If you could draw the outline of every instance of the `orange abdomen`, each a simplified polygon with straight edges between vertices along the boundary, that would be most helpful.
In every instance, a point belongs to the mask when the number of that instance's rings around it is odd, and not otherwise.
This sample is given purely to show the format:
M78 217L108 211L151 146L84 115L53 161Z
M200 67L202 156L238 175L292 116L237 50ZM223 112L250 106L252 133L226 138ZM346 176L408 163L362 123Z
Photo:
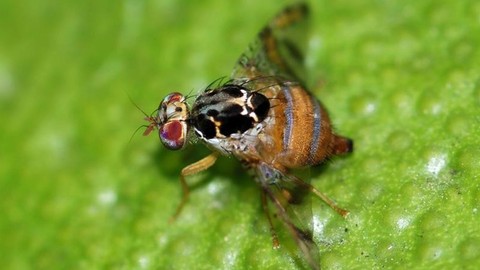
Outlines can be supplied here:
M265 130L266 137L278 138L275 140L269 140L263 144L264 149L261 152L264 158L277 167L296 168L319 164L332 155L339 154L351 151L351 140L335 135L332 131L330 120L326 111L317 99L311 95L299 85L295 85L283 84L263 93L270 99L271 107L269 114L271 122L266 125Z

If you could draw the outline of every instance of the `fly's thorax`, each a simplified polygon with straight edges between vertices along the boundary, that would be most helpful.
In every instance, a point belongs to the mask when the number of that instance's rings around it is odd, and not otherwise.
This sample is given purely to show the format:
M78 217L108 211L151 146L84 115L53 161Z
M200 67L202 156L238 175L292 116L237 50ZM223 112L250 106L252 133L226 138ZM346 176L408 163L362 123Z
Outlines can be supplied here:
M195 133L201 138L206 140L234 138L243 134L248 130L254 127L256 123L262 122L267 115L270 108L270 102L265 96L259 93L250 91L240 85L232 84L227 84L222 87L207 91L200 95L194 103L191 114L191 121L195 129Z
M210 148L225 154L245 153L250 152L249 148L255 144L255 140L263 128L262 122L267 116L270 109L270 101L262 94L248 89L241 84L229 83L214 89L207 90L198 96L192 107L189 120L194 129L196 136Z
M175 92L168 95L163 99L158 108L157 121L157 125L160 139L166 148L173 150L177 150L183 148L186 144L189 128L188 120L189 116L189 110L184 96L180 93Z

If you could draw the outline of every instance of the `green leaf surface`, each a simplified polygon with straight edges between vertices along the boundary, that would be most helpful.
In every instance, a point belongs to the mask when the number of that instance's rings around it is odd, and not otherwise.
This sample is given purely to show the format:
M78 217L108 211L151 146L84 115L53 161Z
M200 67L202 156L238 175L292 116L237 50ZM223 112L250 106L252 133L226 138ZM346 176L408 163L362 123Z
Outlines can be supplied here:
M176 222L169 225L168 220L180 201L181 191L178 176L182 168L209 153L204 146L198 145L179 152L166 151L155 136L144 138L138 133L129 141L136 128L143 124L142 115L129 101L128 95L149 114L170 91L197 92L218 77L229 75L237 58L261 27L285 5L286 1L143 1L127 0L116 3L101 1L7 1L0 2L0 212L0 269L290 269L298 267L283 250L273 250L269 233L261 208L259 191L252 180L232 158L224 158L209 171L190 178L193 188L190 200ZM480 269L480 146L479 142L480 120L480 1L323 1L312 1L312 31L308 61L315 93L327 107L338 133L355 139L355 153L348 157L334 160L312 174L312 183L352 213L345 220L318 200L313 201L315 236L324 269Z

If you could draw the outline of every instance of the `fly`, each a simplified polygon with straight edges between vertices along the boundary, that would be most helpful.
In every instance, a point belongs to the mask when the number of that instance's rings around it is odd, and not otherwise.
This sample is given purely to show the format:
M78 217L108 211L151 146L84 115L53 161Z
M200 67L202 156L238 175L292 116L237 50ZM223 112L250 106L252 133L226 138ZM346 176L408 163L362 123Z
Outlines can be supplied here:
M309 193L315 194L342 216L349 214L313 186L291 173L292 169L315 166L334 156L353 152L353 141L334 132L327 112L322 104L305 87L302 47L305 45L301 37L309 11L305 4L295 4L286 8L269 22L260 32L255 40L240 57L229 80L224 83L212 84L189 105L185 96L177 92L167 95L160 104L155 115L146 118L149 123L143 135L147 135L156 128L161 141L167 149L176 150L184 148L192 138L196 137L213 151L210 155L186 167L181 171L180 180L183 191L183 197L173 217L177 217L188 199L189 189L185 178L211 167L220 155L234 156L249 170L254 173L256 182L261 190L263 207L270 226L274 249L280 245L272 220L269 204L276 210L276 215L283 223L311 268L319 269L319 254L310 229L302 218L298 207Z

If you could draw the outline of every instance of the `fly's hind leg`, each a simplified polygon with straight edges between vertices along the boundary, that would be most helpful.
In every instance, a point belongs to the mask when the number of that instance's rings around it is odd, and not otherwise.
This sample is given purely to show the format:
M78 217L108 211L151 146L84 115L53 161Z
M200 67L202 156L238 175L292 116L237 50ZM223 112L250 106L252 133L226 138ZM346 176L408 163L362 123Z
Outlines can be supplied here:
M336 155L341 155L353 152L354 148L354 145L353 140L350 139L342 136L337 135L333 135L335 136L334 141L333 154ZM312 192L316 195L321 199L334 210L338 213L344 217L346 217L349 213L347 210L343 209L338 206L326 195L315 188L315 187L311 186L310 189L311 187Z
M280 242L279 242L277 234L273 225L272 219L270 214L270 210L268 204L267 197L266 199L266 194L264 190L262 190L261 195L261 201L263 209L264 212L267 218L272 239L272 244L274 249L276 249L280 247Z
M339 214L344 217L346 217L349 213L349 211L339 207L335 202L326 195L315 188L316 187L311 186L311 188L312 192L322 200L330 207L334 210Z
M188 199L190 192L189 187L185 179L185 177L196 174L207 169L213 165L216 161L218 157L218 153L214 152L206 157L194 163L189 165L182 169L180 177L180 181L182 188L183 193L181 201L176 210L174 214L170 219L170 222L174 222L181 212Z
M304 189L308 190L312 192L328 205L330 207L339 214L344 217L346 217L349 213L349 211L344 209L340 207L331 199L325 194L320 191L310 184L293 175L289 175L289 179L294 182L299 186L297 187L302 187L302 189Z

